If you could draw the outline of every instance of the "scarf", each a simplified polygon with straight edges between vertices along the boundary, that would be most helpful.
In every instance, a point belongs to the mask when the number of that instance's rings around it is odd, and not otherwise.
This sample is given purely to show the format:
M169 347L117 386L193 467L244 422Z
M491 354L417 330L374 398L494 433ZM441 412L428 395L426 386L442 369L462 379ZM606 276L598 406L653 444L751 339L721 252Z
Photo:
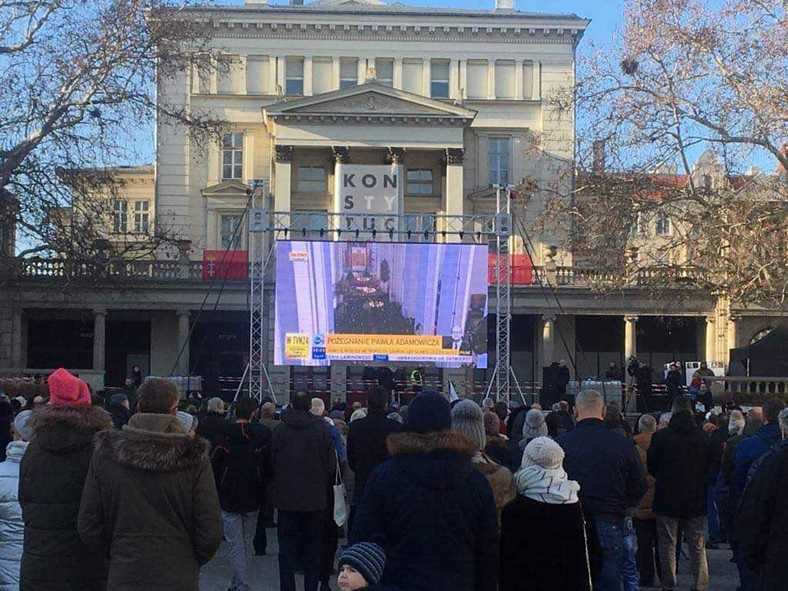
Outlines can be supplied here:
M580 486L576 481L570 480L563 468L547 469L537 465L531 465L522 468L515 473L514 478L515 484L519 494L528 498L541 502L551 504L570 504L578 502L578 493Z

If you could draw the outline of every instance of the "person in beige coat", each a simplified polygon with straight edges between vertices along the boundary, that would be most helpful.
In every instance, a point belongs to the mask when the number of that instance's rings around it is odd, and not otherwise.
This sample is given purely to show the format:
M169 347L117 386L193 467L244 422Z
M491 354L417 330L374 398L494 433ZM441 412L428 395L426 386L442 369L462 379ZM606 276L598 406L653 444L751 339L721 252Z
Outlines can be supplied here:
M486 439L483 410L474 401L465 399L456 404L452 410L452 430L464 436L474 445L476 452L472 459L473 466L487 478L493 492L499 525L502 511L505 506L515 498L515 492L512 474L509 469L497 463L485 453Z

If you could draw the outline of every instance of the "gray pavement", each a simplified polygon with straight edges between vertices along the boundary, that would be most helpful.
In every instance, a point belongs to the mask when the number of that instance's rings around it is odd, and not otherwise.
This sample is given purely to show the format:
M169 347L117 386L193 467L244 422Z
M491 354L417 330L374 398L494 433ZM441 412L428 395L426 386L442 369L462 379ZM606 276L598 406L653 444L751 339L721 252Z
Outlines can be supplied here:
M719 550L708 550L710 566L710 580L709 591L736 591L738 583L737 571L734 564L730 563L730 552L726 545L721 545ZM255 567L257 578L252 591L279 591L276 534L276 529L268 529L269 548L267 556L255 557ZM227 557L227 547L223 544L214 560L204 567L201 576L200 591L224 591L228 589L231 576L231 571ZM682 591L691 589L690 579L687 575L688 560L682 559L680 565L679 587ZM298 588L302 589L301 577L297 577ZM335 578L331 580L332 589L336 589L336 583ZM340 546L345 543L345 540L340 540Z

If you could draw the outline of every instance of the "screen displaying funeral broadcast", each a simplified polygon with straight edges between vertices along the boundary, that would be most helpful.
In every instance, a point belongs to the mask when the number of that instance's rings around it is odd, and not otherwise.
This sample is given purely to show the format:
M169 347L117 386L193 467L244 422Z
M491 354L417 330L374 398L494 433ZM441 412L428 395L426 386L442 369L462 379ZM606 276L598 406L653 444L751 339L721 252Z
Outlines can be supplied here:
M415 362L443 367L487 367L487 245L406 243L301 241L278 241L276 250L275 363L279 365L321 366L336 362Z

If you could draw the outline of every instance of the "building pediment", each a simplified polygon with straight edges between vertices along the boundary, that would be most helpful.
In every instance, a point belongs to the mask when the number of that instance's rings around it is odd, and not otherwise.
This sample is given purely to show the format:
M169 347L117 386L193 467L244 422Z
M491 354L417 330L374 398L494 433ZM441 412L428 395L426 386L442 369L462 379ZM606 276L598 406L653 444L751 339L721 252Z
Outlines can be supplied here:
M245 184L238 180L226 180L214 185L208 186L202 190L203 195L215 197L228 196L234 196L245 195L249 187Z
M264 108L264 118L266 122L291 123L300 121L311 123L337 123L354 121L359 122L388 124L417 122L430 125L468 125L476 117L476 111L461 106L440 101L396 89L374 82L369 82L362 85L309 97L277 103Z

